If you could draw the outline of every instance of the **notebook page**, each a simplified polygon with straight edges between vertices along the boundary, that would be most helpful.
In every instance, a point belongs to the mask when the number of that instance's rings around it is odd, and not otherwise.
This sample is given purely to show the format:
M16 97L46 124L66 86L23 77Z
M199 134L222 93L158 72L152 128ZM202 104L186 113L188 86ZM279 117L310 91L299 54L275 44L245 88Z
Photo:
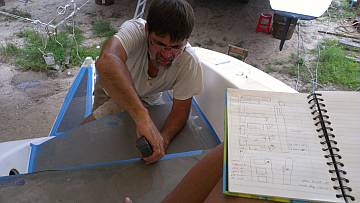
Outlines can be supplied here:
M306 94L294 93L281 93L228 89L227 100L228 140L228 183L229 191L264 196L270 196L319 201L343 202L341 199L336 198L328 168L322 147L316 133L313 119L307 101Z
M321 98L325 100L324 102L326 106L325 109L328 110L329 121L332 121L330 126L334 129L333 134L336 136L335 139L338 143L337 146L340 150L339 154L343 157L340 161L344 163L344 170L348 173L344 176L351 181L348 186L352 188L353 192L348 193L356 197L356 202L360 202L360 129L360 92L333 91L331 92L318 92L322 94Z

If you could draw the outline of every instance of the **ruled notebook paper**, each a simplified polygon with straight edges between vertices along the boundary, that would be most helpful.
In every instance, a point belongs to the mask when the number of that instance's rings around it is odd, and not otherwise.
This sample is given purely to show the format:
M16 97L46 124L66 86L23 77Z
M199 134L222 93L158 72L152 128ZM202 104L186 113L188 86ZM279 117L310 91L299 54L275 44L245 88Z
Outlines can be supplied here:
M228 191L233 192L265 196L282 197L290 199L298 199L318 201L343 202L343 200L336 198L331 176L328 172L329 168L326 164L325 154L316 133L313 119L307 101L306 94L294 93L282 93L242 90L228 89L227 96L228 141Z
M360 93L358 92L332 91L330 92L320 92L326 106L327 114L330 118L331 124L330 126L334 129L333 134L335 135L335 139L338 143L337 146L340 150L339 154L343 157L340 161L344 163L344 167L342 169L348 173L344 177L350 180L350 184L344 184L350 187L354 190L348 194L355 196L355 202L360 202L360 129Z

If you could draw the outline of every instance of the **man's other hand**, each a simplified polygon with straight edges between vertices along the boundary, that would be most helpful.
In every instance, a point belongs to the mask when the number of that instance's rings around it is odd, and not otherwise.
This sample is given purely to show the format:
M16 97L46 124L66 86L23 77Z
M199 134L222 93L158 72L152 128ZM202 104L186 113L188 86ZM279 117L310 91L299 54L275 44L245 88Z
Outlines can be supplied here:
M164 140L157 128L154 124L150 117L148 117L141 122L137 124L137 129L140 136L145 136L148 141L152 147L153 152L151 156L145 157L143 157L143 160L147 163L145 164L150 164L155 162L165 155L164 142Z

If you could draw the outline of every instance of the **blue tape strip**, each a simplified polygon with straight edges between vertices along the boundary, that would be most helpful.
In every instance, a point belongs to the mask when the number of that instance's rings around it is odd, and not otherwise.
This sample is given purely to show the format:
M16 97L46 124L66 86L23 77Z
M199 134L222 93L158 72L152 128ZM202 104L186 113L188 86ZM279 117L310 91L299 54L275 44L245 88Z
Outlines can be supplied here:
M84 118L88 117L92 112L92 91L93 77L92 79L93 70L91 66L91 64L87 69L88 76L87 81L87 85L86 102Z
M168 100L166 101L170 103L171 102L172 102L173 99L171 95L169 90L167 91L165 91L165 98Z
M7 186L21 186L25 184L25 180L22 178L23 174L16 174L18 175L5 176L1 176L0 179L0 187Z
M31 151L29 160L28 173L30 173L34 172L35 167L35 163L38 151L39 151L39 145L37 145L30 143Z
M196 99L192 99L192 105L197 112L205 123L205 124L209 129L211 133L211 134L215 140L218 145L219 143L220 145L221 141L219 137L214 129L203 112L201 110L199 106L195 100Z
M81 67L77 76L64 100L64 102L58 115L49 134L49 136L56 136L57 132L57 130L68 108L70 103L71 102L76 91L79 85L81 80L85 73L86 69L87 68Z
M62 136L66 133L64 132L56 132L54 136L57 136L55 137L60 136Z
M72 170L87 169L91 168L98 167L110 166L118 164L126 164L136 162L141 160L141 158L132 158L134 159L121 160L109 162L102 163L86 164L78 166L67 167L59 169L60 170Z
M4 176L0 176L0 180L2 183L2 181L6 182L6 181L18 178L18 177L24 175L22 174L16 174L18 175Z
M72 170L87 169L91 168L98 167L110 166L120 164L126 164L133 163L139 161L141 161L141 158L131 158L133 159L121 160L114 161L102 163L86 164L78 166L68 167L62 168L57 170ZM193 151L185 152L171 154L167 154L159 160L167 160L175 158L184 157L189 157L202 154L203 152L203 150L197 150Z
M160 160L167 160L175 158L184 157L189 157L202 154L205 151L203 150L193 150L195 151L182 152L178 153L168 154L161 158Z

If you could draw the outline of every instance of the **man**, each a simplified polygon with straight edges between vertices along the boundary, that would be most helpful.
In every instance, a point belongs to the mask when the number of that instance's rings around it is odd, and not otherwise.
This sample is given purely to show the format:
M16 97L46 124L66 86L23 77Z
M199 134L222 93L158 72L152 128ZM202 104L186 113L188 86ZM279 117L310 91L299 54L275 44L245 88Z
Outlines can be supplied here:
M194 15L191 6L184 0L153 0L148 11L147 20L137 19L126 21L120 28L118 33L104 44L99 58L96 63L97 70L100 78L95 89L94 113L87 118L86 122L123 109L128 112L134 121L139 135L146 137L153 149L153 155L143 158L147 164L155 162L163 156L168 145L176 134L183 128L187 121L191 106L192 97L202 91L202 72L200 64L187 41L192 31L194 23ZM158 102L161 95L164 90L173 90L173 105L162 129L158 130L151 119L145 105L151 105Z

